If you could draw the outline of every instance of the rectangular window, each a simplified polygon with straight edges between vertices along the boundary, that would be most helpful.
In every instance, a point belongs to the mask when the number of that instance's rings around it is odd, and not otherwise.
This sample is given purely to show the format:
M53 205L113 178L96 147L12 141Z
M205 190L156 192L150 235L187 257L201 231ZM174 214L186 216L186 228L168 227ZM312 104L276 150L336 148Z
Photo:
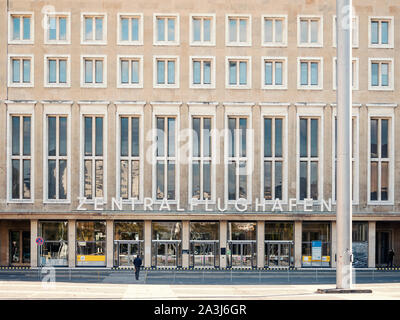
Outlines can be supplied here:
M120 116L120 147L119 168L120 172L119 176L120 178L119 194L122 199L128 200L132 198L136 199L140 199L140 123L140 118L137 116Z
M393 48L393 17L370 17L369 20L370 25L369 26L369 32L370 40L369 47L388 48Z
M155 196L157 200L167 199L168 200L176 200L176 165L177 161L176 154L176 143L177 139L176 134L176 117L164 117L156 116L156 127L157 131L156 140L157 147L156 154L156 192Z
M204 117L194 116L192 119L192 155L191 159L192 171L192 198L199 200L211 200L212 196L211 184L212 178L212 139L211 135L212 125L212 119L209 117Z
M46 86L65 86L69 85L69 57L46 57L46 64L45 68L47 71L46 83L45 81Z
M393 90L393 81L394 83L393 74L393 59L376 59L369 58L369 67L370 71L369 80L370 78L369 85L369 90Z
M9 82L9 86L21 86L25 87L29 86L33 86L33 78L32 74L33 62L33 56L13 56L9 58L10 67L9 65L10 72L9 77L10 77Z
M82 57L83 66L82 75L83 77L82 82L82 86L95 87L106 87L106 57Z
M165 15L167 16L155 14L154 17L154 45L179 45L179 15Z
M68 197L68 184L69 186L68 176L68 120L67 116L59 115L49 115L47 118L47 194L46 196L48 200L66 200Z
M214 25L215 17L214 15L200 16L195 16L191 15L191 33L190 37L191 41L191 45L197 46L198 45L215 45L215 30Z
M244 88L246 89L251 87L251 82L250 57L241 57L235 58L227 57L227 67L226 84L227 88Z
M287 75L286 66L287 58L275 58L263 57L262 60L263 68L262 73L263 77L262 81L262 89L284 89L288 87L286 81Z
M248 199L248 175L247 173L248 167L247 137L248 117L239 117L229 116L227 120L228 122L228 196L228 200Z
M322 22L322 17L314 17L298 16L298 46L317 47L321 47L323 44L323 38L322 31L323 33Z
M96 15L98 14L83 14L82 17L83 24L82 27L83 28L82 33L82 43L85 44L89 43L100 44L105 44L107 39L106 34L107 36L107 30L106 28L107 18L105 14Z
M47 20L47 28L45 31L45 43L65 43L69 42L70 14L63 14L51 13L46 15L45 19Z
M10 200L28 200L32 199L32 194L31 190L32 182L31 174L32 154L31 150L32 142L32 128L31 121L32 117L29 115L11 115L11 153L9 154L10 158L10 179L9 188Z
M128 56L124 57L118 57L119 69L119 76L118 87L142 87L142 57L136 56Z
M104 151L104 118L101 116L83 116L84 143L83 164L83 196L87 199L92 200L97 197L100 198L104 198L104 172L105 168Z
M262 46L287 46L287 16L263 16L262 35Z
M143 43L142 36L143 32L142 27L142 21L143 17L142 14L119 14L119 25L118 40L118 44L123 45L131 44L140 45Z
M322 58L310 59L298 58L298 89L322 89L323 83L323 77L322 73L323 67L322 62Z
M155 79L154 87L170 87L177 88L179 85L179 64L178 57L154 57L155 65Z
M214 57L191 57L192 66L191 64L192 78L190 88L206 88L215 87L214 80Z
M319 161L320 152L319 141L319 118L301 117L299 120L300 124L299 131L300 144L299 173L299 200L309 199L318 200L319 198Z
M9 43L33 43L33 13L11 13L9 17Z
M267 200L283 199L283 171L284 167L283 150L283 118L275 117L264 117L264 152L263 159L264 173L263 182L264 180L263 189L264 199Z
M369 161L370 183L370 188L369 201L390 201L390 192L389 188L391 179L390 175L391 159L391 143L390 134L391 126L390 119L386 118L376 118L374 117L370 119L370 150Z
M247 15L233 16L227 15L226 20L226 45L231 46L251 46L251 16Z

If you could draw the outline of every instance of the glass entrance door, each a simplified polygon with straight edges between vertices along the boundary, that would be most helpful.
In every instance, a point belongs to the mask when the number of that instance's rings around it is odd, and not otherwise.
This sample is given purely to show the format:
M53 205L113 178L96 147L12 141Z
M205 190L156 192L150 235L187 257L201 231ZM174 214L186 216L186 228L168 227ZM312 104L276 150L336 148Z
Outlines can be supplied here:
M256 267L256 254L257 250L256 245L256 241L254 240L240 241L242 240L232 240L228 242L228 249L229 247L228 256L228 266L233 267Z
M391 247L391 232L389 231L377 231L376 238L376 261L377 266L387 266L388 260L388 253Z
M191 247L191 251L190 249L191 254L190 265L193 267L219 267L219 241L198 240L196 241L190 241Z
M289 267L293 265L293 241L265 241L265 250L266 266L271 268L278 267Z
M152 261L152 265L158 267L176 267L182 265L181 258L181 240L153 240Z
M30 262L30 231L9 231L9 261L10 265L19 265L26 264Z
M128 240L118 240L114 242L114 252L115 262L114 262L116 266L130 266L130 267L134 266L133 262L137 255L143 256L143 240L138 240L134 241Z

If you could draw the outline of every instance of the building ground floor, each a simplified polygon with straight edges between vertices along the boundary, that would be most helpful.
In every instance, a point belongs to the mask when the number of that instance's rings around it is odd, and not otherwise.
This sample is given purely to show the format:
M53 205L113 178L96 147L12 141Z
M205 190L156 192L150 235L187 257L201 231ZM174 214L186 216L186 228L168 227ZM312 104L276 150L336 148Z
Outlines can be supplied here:
M248 219L243 215L235 219L183 220L160 217L149 219L120 218L99 216L88 219L52 218L0 219L0 266L29 266L34 268L49 265L63 267L120 267L133 266L133 259L140 254L144 267L223 268L278 268L336 267L336 224L334 220L299 219L266 220ZM354 267L387 267L389 260L389 252L392 248L395 253L393 261L394 267L400 265L400 221L353 221L353 243Z

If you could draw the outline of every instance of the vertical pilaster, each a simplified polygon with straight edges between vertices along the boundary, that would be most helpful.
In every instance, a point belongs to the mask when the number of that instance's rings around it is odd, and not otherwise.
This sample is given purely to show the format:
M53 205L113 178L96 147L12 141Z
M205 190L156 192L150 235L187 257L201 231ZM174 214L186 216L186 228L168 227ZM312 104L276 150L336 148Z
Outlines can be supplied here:
M369 221L368 226L368 267L371 268L375 268L376 266L376 222L374 221Z
M106 267L108 268L112 268L113 266L113 252L114 232L114 221L112 220L107 220L106 223Z
M336 261L335 257L337 252L336 243L337 245L337 236L336 225L336 221L332 221L331 224L331 266L332 268L336 268Z
M227 221L220 221L220 250L223 249L227 250ZM226 254L223 254L225 255L220 254L220 268L226 268L227 264L226 258Z
M147 219L144 223L144 267L151 267L151 246L152 236L151 232L152 230L151 221L147 221Z
M189 257L190 237L190 228L189 221L183 221L182 224L182 267L187 268L189 267Z
M257 268L263 268L265 265L265 241L264 243L265 237L265 222L263 221L257 221Z
M31 268L37 268L38 266L38 246L36 243L36 239L38 235L38 220L31 220L30 223L31 227L30 238L30 249L31 247L30 254L30 258Z
M294 250L295 260L295 266L296 268L300 268L301 267L302 249L302 221L295 221L294 229L295 237L295 242L294 246L295 246Z
M68 220L68 266L73 269L76 265L76 220Z

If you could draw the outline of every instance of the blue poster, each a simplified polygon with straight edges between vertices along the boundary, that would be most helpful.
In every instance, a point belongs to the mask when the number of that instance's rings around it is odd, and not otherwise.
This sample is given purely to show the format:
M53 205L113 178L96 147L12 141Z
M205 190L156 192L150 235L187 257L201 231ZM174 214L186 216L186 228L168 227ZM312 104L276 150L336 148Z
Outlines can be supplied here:
M320 241L312 241L312 261L321 261L322 259L322 242Z

